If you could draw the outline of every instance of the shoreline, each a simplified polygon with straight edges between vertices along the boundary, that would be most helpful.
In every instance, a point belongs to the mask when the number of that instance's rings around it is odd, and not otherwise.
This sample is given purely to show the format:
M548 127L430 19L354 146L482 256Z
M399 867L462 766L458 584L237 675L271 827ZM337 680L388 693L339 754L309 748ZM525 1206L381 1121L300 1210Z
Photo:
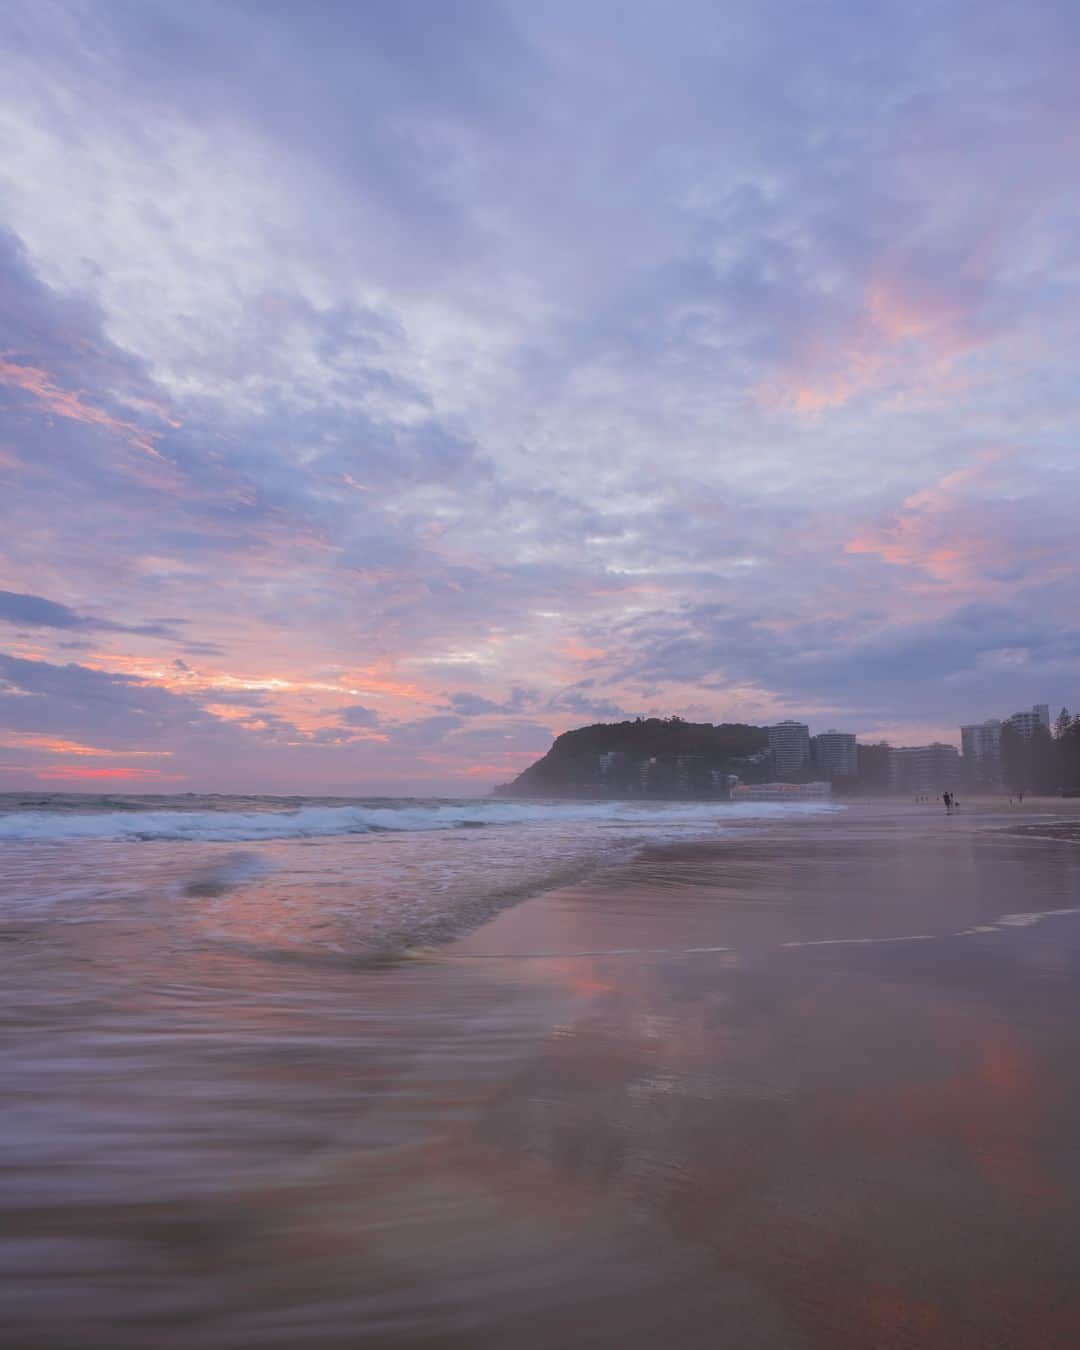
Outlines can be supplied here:
M865 1345L1063 1350L1080 1340L1080 1300L1067 1266L1044 1259L1075 1241L1080 1179L1069 1142L1080 1125L1080 1079L1065 1071L1080 1044L1080 852L1044 848L1045 839L1006 819L996 807L967 813L870 811L733 839L652 849L602 878L525 902L456 944L446 955L565 989L579 1007L518 1075L513 1098L495 1106L499 1137L512 1155L533 1130L534 1102L551 1103L559 1122L542 1154L560 1180L580 1148L597 1158L613 1147L620 1163L608 1174L686 1256L705 1250L710 1292L691 1296L680 1345L712 1346L718 1318L738 1345L822 1350ZM1080 811L1025 801L1024 816L1056 816L1071 831ZM872 885L878 890L871 933L856 931ZM897 922L923 901L916 931L896 932ZM828 936L812 936L822 919L834 927Z
M555 886L499 910L485 922L440 950L447 958L520 954L525 947L572 919L596 934L596 925L590 920L590 905L612 890L628 889L641 896L645 910L655 901L664 924L672 920L671 890L677 902L691 895L691 905L710 898L710 878L701 874L731 865L737 869L737 883L744 884L745 858L756 858L759 872L770 865L761 852L786 859L787 868L797 867L802 843L815 850L824 836L846 838L855 848L869 831L877 834L871 846L887 850L897 836L921 835L942 845L957 838L1080 842L1080 802L1060 814L1047 805L1057 799L1034 799L1016 810L1030 816L1066 816L1060 826L1019 823L997 808L961 809L950 816L937 804L894 803L882 798L870 807L797 819L746 821L738 831L715 838L704 835L694 840L641 844L628 859L603 865L570 885ZM725 938L748 930L736 912L725 911L715 951L736 950ZM672 947L663 943L638 951L700 951L701 943ZM603 911L604 923L625 923L626 913L613 914L609 908ZM598 942L590 948L591 955L609 949L612 944ZM760 946L759 925L751 933L751 944ZM837 922L849 922L851 915L844 910ZM667 873L659 884L654 884L656 872ZM882 939L900 936L884 930ZM1057 828L1063 833L1047 834L1042 831ZM799 896L790 912L799 910ZM752 899L742 904L755 909ZM752 885L759 877L745 878Z
M21 1275L0 1302L3 1350L263 1350L341 1350L368 1343L394 1350L561 1350L587 1334L600 1350L649 1350L663 1336L682 1350L713 1350L719 1330L740 1350L1017 1350L1065 1350L1080 1342L1080 1299L1071 1270L1080 1194L1073 1144L1080 1120L1080 915L1080 853L1015 830L1006 812L889 805L751 824L709 840L646 846L629 859L516 903L456 942L376 970L275 964L208 947L176 971L167 945L137 983L116 965L114 933L67 930L78 993L62 982L55 1001L38 976L44 947L14 944L34 997L15 999L5 1068L9 1113L0 1259ZM1023 828L1053 813L1025 801ZM114 963L93 983L102 938Z

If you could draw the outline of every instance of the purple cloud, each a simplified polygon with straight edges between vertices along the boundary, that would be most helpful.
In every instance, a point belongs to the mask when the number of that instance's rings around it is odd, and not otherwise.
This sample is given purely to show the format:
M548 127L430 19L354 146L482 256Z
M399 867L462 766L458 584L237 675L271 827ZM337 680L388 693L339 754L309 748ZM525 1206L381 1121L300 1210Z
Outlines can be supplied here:
M58 629L81 629L134 634L144 636L175 637L175 625L182 620L143 625L130 625L77 613L66 606L43 597L0 590L0 621L22 626Z
M751 721L782 715L939 729L1035 700L1075 704L1076 611L1080 596L1075 187L1069 150L1080 107L1074 72L1080 20L1067 2L856 6L853 0L569 6L449 0L423 17L391 5L193 4L17 6L0 17L0 108L12 147L0 169L0 486L10 522L0 543L0 607L15 677L43 685L4 696L13 732L92 737L95 700L109 711L92 745L122 749L149 728L197 786L240 772L289 787L474 785L492 747L519 754L572 723L654 710Z

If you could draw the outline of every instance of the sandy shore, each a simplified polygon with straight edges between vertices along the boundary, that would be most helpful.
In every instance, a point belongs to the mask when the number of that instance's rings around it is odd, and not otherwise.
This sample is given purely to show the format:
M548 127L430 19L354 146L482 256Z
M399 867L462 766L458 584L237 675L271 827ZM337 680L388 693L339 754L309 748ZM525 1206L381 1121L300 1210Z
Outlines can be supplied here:
M1080 847L1054 836L1076 832L1077 804L1028 801L1022 807L973 802L950 819L938 808L871 805L829 822L645 856L618 872L508 912L456 948L456 956L526 965L530 978L565 984L580 1000L575 1011L487 1110L480 1134L501 1159L542 1168L546 1188L662 1253L651 1279L631 1262L619 1298L672 1312L674 1345L755 1347L1065 1347L1080 1344L1080 1296L1073 1274L1080 1196L1074 1144L1080 1125L1080 914L1061 912L1080 907ZM534 1343L558 1345L557 1323L572 1310L586 1343L647 1345L653 1330L612 1328L613 1301L600 1296L579 1308L553 1290Z
M36 1111L58 1076L73 1107L70 1144L8 1174L0 1255L8 1281L0 1343L12 1350L227 1350L275 1347L653 1347L800 1350L1074 1348L1080 1341L1075 1249L1080 1230L1080 1074L1080 847L1053 831L1077 816L1077 803L1025 803L1023 809L974 802L949 819L939 807L871 803L823 820L754 828L689 847L648 850L633 862L516 906L458 944L381 971L274 969L215 956L198 1007L168 986L140 1019L149 1038L168 1039L169 1056L132 1058L115 1021L123 988L104 1010L79 1008L77 1032L49 1032L58 1060L43 1065Z

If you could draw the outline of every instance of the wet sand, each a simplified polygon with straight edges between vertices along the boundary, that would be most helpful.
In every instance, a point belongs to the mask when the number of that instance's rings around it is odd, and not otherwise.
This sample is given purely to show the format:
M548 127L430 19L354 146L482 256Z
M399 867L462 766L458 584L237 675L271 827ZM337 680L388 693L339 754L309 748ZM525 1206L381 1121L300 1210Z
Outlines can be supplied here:
M1025 803L1022 815L978 803L947 820L940 807L877 806L689 847L650 849L632 862L508 910L464 941L384 970L310 972L208 955L196 997L164 968L154 991L116 984L111 998L61 1012L44 999L13 1017L7 1110L20 1113L20 1165L5 1174L0 1218L5 1347L192 1350L196 1347L653 1347L822 1350L905 1347L1074 1347L1080 1343L1080 1289L1073 1274L1080 1227L1080 913L1080 845L1012 830L1071 818L1073 803ZM70 1112L68 1145L34 1154L34 1122ZM76 933L69 959L117 970L92 933ZM140 1007L140 1038L126 1032L125 1000ZM168 1056L146 1054L147 1038L168 1044Z

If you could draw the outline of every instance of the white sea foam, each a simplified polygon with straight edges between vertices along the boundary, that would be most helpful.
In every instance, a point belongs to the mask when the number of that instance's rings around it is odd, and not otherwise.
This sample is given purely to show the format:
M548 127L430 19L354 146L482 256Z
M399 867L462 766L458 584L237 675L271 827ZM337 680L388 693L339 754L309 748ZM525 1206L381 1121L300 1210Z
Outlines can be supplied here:
M674 827L681 832L693 827L714 830L734 821L789 818L844 809L827 802L782 803L762 802L723 803L707 802L640 803L613 801L564 802L480 800L468 802L404 803L400 805L311 805L292 810L261 810L251 811L166 809L64 813L45 811L17 811L0 817L0 840L39 841L86 840L231 842L373 834L379 832L409 832L542 823L572 825L577 822L642 827L648 833Z

